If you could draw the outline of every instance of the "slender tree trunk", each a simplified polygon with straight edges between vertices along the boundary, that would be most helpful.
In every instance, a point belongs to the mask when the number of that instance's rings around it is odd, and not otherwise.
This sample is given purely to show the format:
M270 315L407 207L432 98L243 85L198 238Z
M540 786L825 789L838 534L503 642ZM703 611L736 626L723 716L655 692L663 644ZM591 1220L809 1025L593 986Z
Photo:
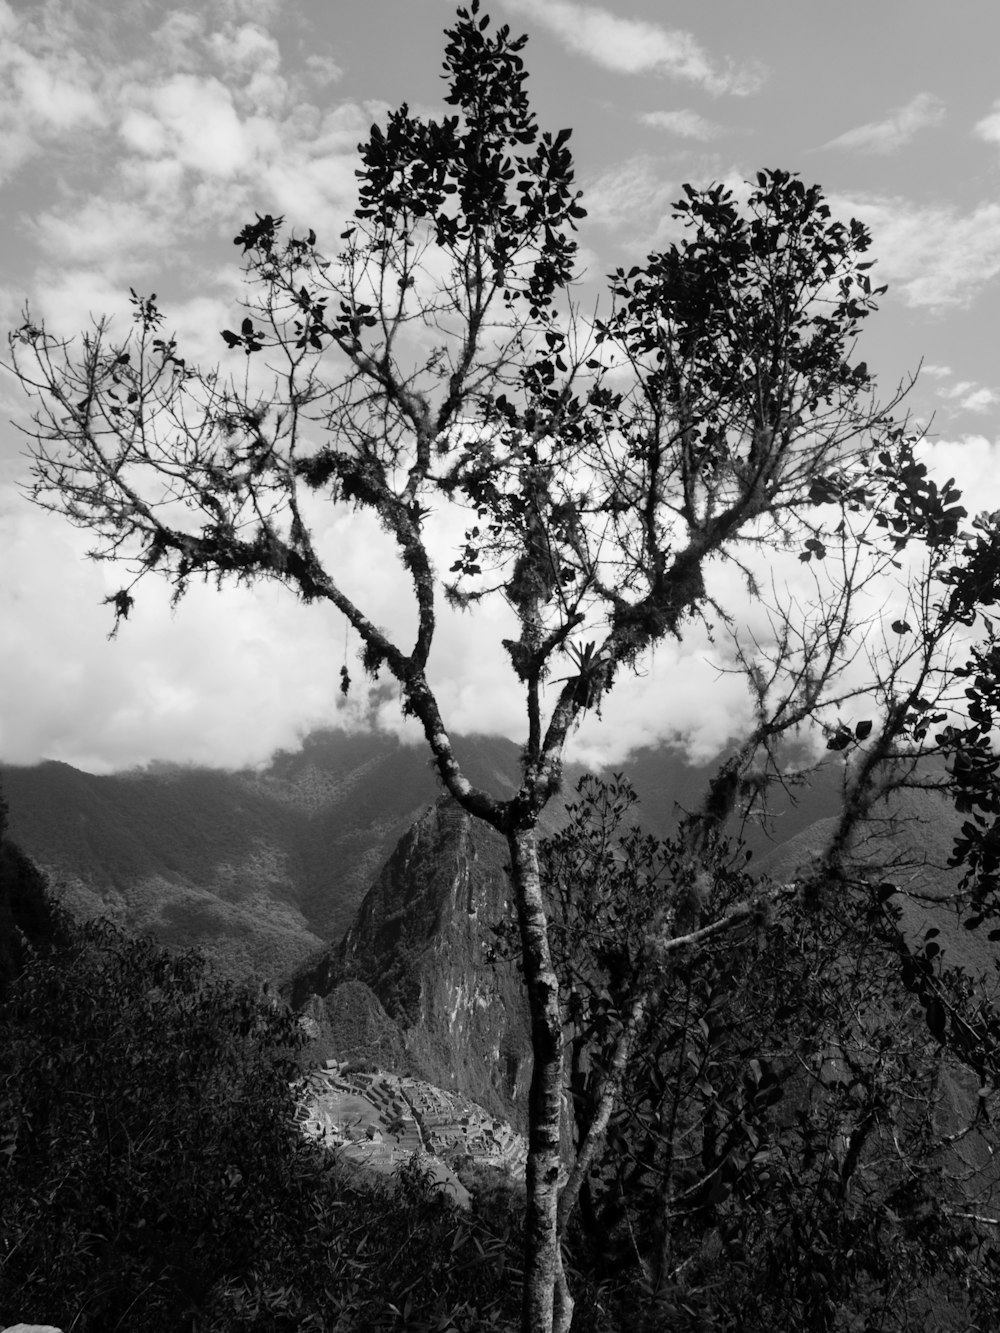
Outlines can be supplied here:
M564 1236L576 1206L580 1191L604 1145L608 1127L623 1085L626 1069L633 1052L638 1033L644 1020L650 996L650 989L644 985L635 999L601 1083L593 1116L577 1151L576 1157L561 1195L558 1211L559 1236Z
M547 918L541 888L535 828L515 829L506 835L511 856L511 878L517 908L523 966L531 1024L533 1067L529 1098L529 1149L526 1178L525 1256L522 1333L568 1333L574 1307L563 1272L557 1225L561 1160L560 1151L563 1072L562 1028L557 979L550 955Z

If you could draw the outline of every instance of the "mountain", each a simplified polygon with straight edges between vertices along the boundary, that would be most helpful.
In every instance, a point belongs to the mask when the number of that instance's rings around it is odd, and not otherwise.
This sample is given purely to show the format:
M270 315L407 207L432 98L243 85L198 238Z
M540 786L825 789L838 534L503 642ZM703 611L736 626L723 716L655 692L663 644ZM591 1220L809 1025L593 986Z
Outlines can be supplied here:
M227 974L284 980L339 941L397 844L442 790L423 746L406 746L387 733L354 734L325 729L307 737L298 751L277 753L265 767L235 772L158 764L125 773L95 776L54 761L30 767L0 766L0 784L7 793L11 838L50 876L65 904L77 914L105 914L170 946L203 948ZM777 791L771 828L748 823L745 834L755 867L788 879L788 866L839 807L843 766L834 760L810 775L808 781ZM643 801L636 818L660 837L674 829L681 812L699 807L716 765L691 764L679 750L655 746L635 752L623 767ZM503 796L518 782L519 750L512 742L496 737L456 737L455 747L471 781ZM382 1032L379 1014L355 1003L350 1012ZM580 767L566 765L563 799L571 799ZM556 800L546 813L558 822L563 802Z
M292 1004L317 1024L316 1058L340 1058L392 1068L467 1097L497 1115L523 1123L530 1066L528 1017L516 964L490 957L491 926L510 917L506 846L498 834L466 814L450 798L440 798L403 836L363 901L351 927L337 944L296 975L290 989Z
M392 1069L452 1090L522 1127L531 1059L527 1013L516 965L493 956L491 926L510 918L505 846L499 836L443 797L405 833L362 902L345 936L296 973L288 990L292 1005L315 1024L315 1061L336 1057L364 1068ZM878 807L854 843L854 868L897 882L905 932L915 944L929 928L936 930L947 964L959 963L975 974L994 971L996 952L985 931L967 932L950 902L961 872L946 865L961 818L941 796L930 791L904 790L894 795L889 808ZM841 769L831 764L798 802L786 801L775 822L792 836L777 845L761 829L749 830L755 870L781 883L804 877L834 831L837 803ZM681 782L698 789L672 755L663 764ZM647 823L668 825L662 796ZM645 757L646 776L658 773L653 757Z
M32 766L0 765L0 781L9 801L11 836L54 883L63 902L77 915L108 915L131 930L150 932L159 942L178 947L200 946L227 974L285 979L305 961L339 939L399 839L442 791L425 747L404 745L392 734L319 730L306 737L299 750L278 752L265 767L239 771L161 764L111 775L92 775L55 760ZM635 762L650 793L642 816L654 832L673 827L681 806L698 804L711 768L689 765L679 751L663 748L640 752ZM470 780L502 797L519 783L519 748L501 737L454 737L455 749ZM566 765L563 790L569 800L582 767Z
M904 789L894 793L890 802L877 805L851 848L848 862L856 871L894 883L899 890L893 901L901 909L903 930L911 944L923 938L927 930L935 930L945 966L960 965L973 976L993 977L997 971L998 945L989 939L990 925L969 931L963 927L972 909L956 910L953 901L963 872L948 864L954 842L965 819L943 795L928 790ZM827 844L834 828L834 816L820 817L783 842L762 853L754 862L756 870L783 883L801 876Z
M424 748L404 745L386 733L353 735L322 730L307 737L299 751L278 753L265 768L235 772L159 764L126 773L96 776L53 761L29 767L0 766L0 780L10 805L10 835L51 878L65 904L78 915L108 914L132 930L151 932L162 944L203 947L229 974L286 977L306 958L343 934L368 887L399 839L441 790ZM472 781L501 794L513 789L517 776L518 747L503 739L460 737L455 746Z

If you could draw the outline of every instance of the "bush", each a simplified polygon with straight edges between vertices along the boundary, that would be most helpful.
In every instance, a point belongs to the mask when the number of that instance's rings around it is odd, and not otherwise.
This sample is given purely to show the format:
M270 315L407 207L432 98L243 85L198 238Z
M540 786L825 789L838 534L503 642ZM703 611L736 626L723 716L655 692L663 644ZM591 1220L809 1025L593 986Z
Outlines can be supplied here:
M28 1309L77 1328L136 1325L137 1314L151 1327L163 1326L203 1298L220 1274L244 1263L246 1252L267 1226L293 1136L289 1082L295 1071L294 1053L301 1040L292 1018L250 990L212 980L197 955L170 955L150 943L129 940L107 922L79 927L68 946L29 963L0 1011L0 1113L5 1128L3 1178L5 1232L0 1285L4 1308Z
M396 1186L372 1184L344 1169L295 1130L291 1090L303 1037L294 1015L261 993L213 977L197 954L173 955L103 922L72 929L67 945L30 959L0 1008L0 1189L4 1202L0 1257L0 1326L29 1314L78 1333L140 1330L144 1333L231 1333L241 1329L478 1329L518 1303L506 1257L517 1252L517 1223L499 1228L462 1215L413 1177Z

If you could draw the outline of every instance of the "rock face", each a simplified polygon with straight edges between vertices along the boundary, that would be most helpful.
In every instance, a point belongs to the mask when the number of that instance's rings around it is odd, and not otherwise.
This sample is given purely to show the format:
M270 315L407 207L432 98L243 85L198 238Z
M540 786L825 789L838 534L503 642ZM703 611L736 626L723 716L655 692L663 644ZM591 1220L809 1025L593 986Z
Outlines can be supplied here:
M505 847L498 835L471 818L447 798L440 799L404 835L362 903L354 922L339 944L296 977L291 990L293 1005L317 1023L321 1033L319 1054L402 1071L483 1105L490 1113L522 1124L530 1072L530 1040L526 1006L515 964L491 958L492 926L510 917Z

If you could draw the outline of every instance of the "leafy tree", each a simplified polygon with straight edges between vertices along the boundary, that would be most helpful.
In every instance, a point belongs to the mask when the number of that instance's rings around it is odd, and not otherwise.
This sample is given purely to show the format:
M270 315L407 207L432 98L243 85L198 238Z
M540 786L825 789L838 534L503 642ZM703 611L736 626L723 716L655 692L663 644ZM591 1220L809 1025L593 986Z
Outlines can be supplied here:
M964 974L942 970L936 928L917 943L904 931L895 895L870 865L842 877L837 895L823 905L794 885L772 895L769 920L745 916L729 931L706 929L685 948L660 956L654 986L644 966L652 918L685 900L684 835L661 842L626 824L635 797L627 783L584 779L567 827L541 847L568 1040L576 1160L562 1204L579 1188L582 1206L572 1245L603 1273L603 1300L636 1328L834 1329L919 1327L929 1312L957 1329L972 1284L995 1300L995 1282L982 1278L997 1189L989 1094L998 1055L995 1008ZM718 848L695 910L718 922L732 920L750 891L763 887L724 843ZM606 1113L606 1138L593 1132ZM620 1095L609 1104L609 1081Z
M39 405L31 429L35 499L93 533L95 557L131 560L134 579L110 598L117 623L131 612L137 583L153 572L169 578L179 598L192 580L279 581L303 599L335 606L360 636L364 669L398 681L404 711L419 720L446 790L506 838L534 1051L525 1236L524 1329L568 1329L573 1305L559 1250L563 1019L537 851L537 820L560 786L561 760L569 732L655 644L703 617L734 633L735 662L746 671L759 717L754 735L719 776L705 822L690 825L689 861L703 859L748 774L775 775L777 737L819 718L837 749L865 751L846 795L845 838L872 801L901 749L916 746L940 711L940 650L954 626L956 605L938 603L931 591L945 551L964 569L957 492L930 481L863 363L853 359L856 340L882 289L872 286L866 228L834 219L820 191L781 171L760 172L743 202L725 188L687 189L675 208L684 239L610 279L610 309L590 326L573 306L577 224L584 217L566 131L540 132L528 100L522 38L492 27L474 0L445 35L446 115L421 120L404 103L360 145L358 205L337 253L327 258L315 234L287 235L281 217L260 214L238 234L251 290L245 318L222 338L249 358L245 377L198 370L182 354L153 298L133 294L135 331L122 343L99 321L75 348L27 317L10 341L13 368ZM471 612L498 598L509 608L515 629L501 644L524 699L526 729L520 790L506 799L474 785L460 767L433 684L431 657L440 595ZM310 523L318 498L372 514L392 540L412 590L417 630L409 643L380 628L343 588ZM874 649L871 714L855 724L837 716L855 695L844 669L872 624L863 593L916 545L933 553L904 621ZM773 591L773 651L736 633L739 606L726 610L717 573L724 564L745 576L746 596L765 605L759 554L792 552L815 577L815 598L805 606ZM466 528L442 580L434 514L457 511ZM675 922L664 913L654 921L664 949L677 950ZM997 524L983 520L982 539L994 551ZM249 373L266 361L271 380Z

